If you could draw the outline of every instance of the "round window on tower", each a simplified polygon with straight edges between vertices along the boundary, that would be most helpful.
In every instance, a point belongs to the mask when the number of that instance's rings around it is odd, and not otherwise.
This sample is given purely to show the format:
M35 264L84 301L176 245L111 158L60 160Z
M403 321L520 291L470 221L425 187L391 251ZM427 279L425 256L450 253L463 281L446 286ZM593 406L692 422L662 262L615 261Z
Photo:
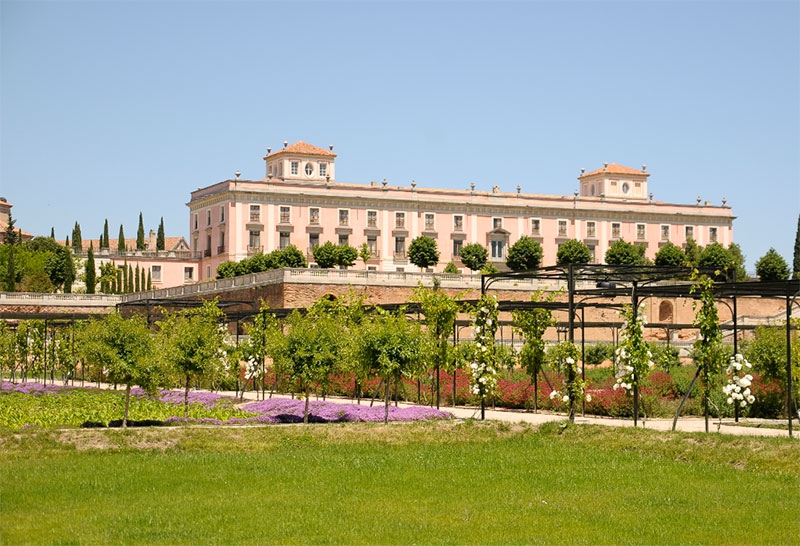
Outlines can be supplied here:
M305 165L305 173L307 176L311 176L313 173L313 166L310 162Z
M629 184L626 182L622 184L622 191L624 194L628 194L629 192Z

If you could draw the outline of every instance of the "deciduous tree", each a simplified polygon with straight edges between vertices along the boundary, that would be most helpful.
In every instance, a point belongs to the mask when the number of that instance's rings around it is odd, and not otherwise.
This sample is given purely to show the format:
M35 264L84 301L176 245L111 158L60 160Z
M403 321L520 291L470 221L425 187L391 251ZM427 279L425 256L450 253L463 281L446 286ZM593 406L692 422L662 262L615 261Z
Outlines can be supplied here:
M586 244L576 239L572 239L567 241L559 246L557 253L557 265L582 264L586 264L590 262L592 257L591 252Z
M765 255L760 258L755 265L756 269L756 273L761 281L769 282L772 281L783 281L789 279L790 275L789 267L784 259L774 248L770 248Z
M486 265L488 258L488 252L486 248L476 242L462 246L459 254L463 264L472 271L479 271Z
M434 266L438 263L440 254L437 248L436 240L431 237L422 235L413 239L409 246L408 256L411 263L422 269Z
M512 271L526 271L535 269L539 267L543 256L543 252L541 244L533 238L523 235L520 239L509 248L506 264Z

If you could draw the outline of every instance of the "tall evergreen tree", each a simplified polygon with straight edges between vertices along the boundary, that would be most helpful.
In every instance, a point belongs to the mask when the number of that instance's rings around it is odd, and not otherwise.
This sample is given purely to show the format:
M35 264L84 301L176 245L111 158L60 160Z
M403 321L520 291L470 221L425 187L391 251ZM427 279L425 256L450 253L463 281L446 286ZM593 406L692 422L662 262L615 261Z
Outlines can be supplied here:
M66 236L65 241L65 247L70 248L70 241L69 236Z
M129 263L128 266L128 281L126 289L127 294L128 293L132 293L133 291L134 284L133 275L133 271L132 267Z
M16 283L15 246L17 235L14 228L15 221L12 217L9 210L8 224L3 235L4 244L8 249L8 258L6 264L6 269L3 281L3 290L10 292L14 292Z
M146 284L145 269L143 266L140 270L140 287L142 291L146 290Z
M797 279L800 278L800 215L799 215L793 254L793 278Z
M82 242L81 229L79 224L76 220L72 235L72 247L73 251L77 253L82 251Z
M134 282L134 292L139 292L141 287L140 282L140 270L138 262L135 269Z
M51 239L55 239L54 227L51 227L51 232L50 237Z
M145 249L145 239L144 241L145 236L142 213L140 212L139 216L139 220L137 232L136 245L136 249L140 251Z
M125 252L126 250L125 239L123 225L121 224L120 226L118 238L118 243L117 250L120 252Z
M88 250L87 259L85 265L85 276L86 294L95 294L96 277L96 273L94 255L92 242L91 242Z
M108 249L109 247L108 219L105 219L103 233L103 246L101 246L101 249Z
M164 222L163 217L162 217L158 228L157 235L157 240L156 247L157 245L157 250L161 251L165 250L165 243Z
M152 282L150 269L148 267L147 273L146 290L151 292L152 288Z

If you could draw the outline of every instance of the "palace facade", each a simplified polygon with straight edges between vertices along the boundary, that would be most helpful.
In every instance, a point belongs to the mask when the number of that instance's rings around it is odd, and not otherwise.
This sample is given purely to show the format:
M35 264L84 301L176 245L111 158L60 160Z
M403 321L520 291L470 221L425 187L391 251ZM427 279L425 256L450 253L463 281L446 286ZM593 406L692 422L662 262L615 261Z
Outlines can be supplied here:
M611 163L578 176L579 188L573 195L551 195L530 193L525 189L531 182L521 179L511 192L496 185L489 191L472 186L461 190L420 187L414 182L406 186L389 185L386 181L363 184L337 182L333 146L326 150L301 141L275 150L267 148L263 180L229 179L190 193L189 244L198 265L198 280L214 279L218 264L228 260L238 261L259 252L265 253L292 245L304 251L313 266L312 247L329 242L360 247L365 242L371 254L366 268L378 271L420 271L408 261L407 250L413 238L423 235L435 238L441 258L434 271L439 272L451 261L464 272L468 272L460 261L460 248L472 242L487 247L490 261L502 271L509 247L523 236L535 238L543 246L543 266L555 264L558 247L570 239L582 240L591 250L594 263L601 263L610 244L619 239L644 245L650 259L666 241L682 247L690 237L703 247L715 241L727 247L733 242L733 213L724 200L718 206L697 199L695 204L675 204L652 199L646 166L637 169Z

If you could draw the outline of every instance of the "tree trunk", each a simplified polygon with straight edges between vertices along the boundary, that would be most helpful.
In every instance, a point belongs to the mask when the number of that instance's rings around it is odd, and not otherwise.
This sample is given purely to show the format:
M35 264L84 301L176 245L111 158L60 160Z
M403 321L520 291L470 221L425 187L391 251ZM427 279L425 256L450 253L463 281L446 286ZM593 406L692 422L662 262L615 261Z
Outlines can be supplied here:
M122 428L125 429L127 428L127 422L129 413L130 399L130 395L131 389L130 385L126 385L126 396L124 413L122 423Z
M190 388L190 376L188 373L186 376L185 388L184 405L184 419L188 421L188 396Z
M310 390L309 388L305 388L305 396L304 419L304 424L308 424L309 422L310 394Z
M384 381L384 386L385 410L384 423L388 425L389 403L389 398L390 400L389 391L389 383L388 378Z

